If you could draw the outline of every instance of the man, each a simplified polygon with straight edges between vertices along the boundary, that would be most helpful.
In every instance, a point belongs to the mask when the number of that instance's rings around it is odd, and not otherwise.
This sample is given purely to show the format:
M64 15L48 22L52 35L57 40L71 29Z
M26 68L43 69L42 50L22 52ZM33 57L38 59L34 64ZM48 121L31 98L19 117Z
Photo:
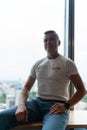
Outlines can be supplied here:
M50 31L46 31L44 34L44 47L47 53L46 57L36 62L33 66L29 77L22 91L19 99L18 106L13 107L0 113L0 130L8 130L13 127L20 124L36 122L41 121L43 122L43 125L42 130L65 130L66 126L68 122L69 114L69 108L77 103L86 93L86 91L84 85L76 67L76 66L72 60L68 59L67 59L58 52L58 48L60 44L60 41L58 36L56 32L51 30ZM36 79L37 79L38 87L38 97L34 99L27 101L29 91L30 91ZM69 98L69 94L68 89L70 81L75 85L76 91L70 99Z

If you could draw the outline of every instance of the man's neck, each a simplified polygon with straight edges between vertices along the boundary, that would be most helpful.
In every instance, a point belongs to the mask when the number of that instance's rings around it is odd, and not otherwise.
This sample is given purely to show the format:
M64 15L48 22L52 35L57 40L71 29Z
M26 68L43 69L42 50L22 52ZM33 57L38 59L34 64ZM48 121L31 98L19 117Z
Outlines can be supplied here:
M57 53L55 54L49 54L47 55L48 59L54 59L60 55Z

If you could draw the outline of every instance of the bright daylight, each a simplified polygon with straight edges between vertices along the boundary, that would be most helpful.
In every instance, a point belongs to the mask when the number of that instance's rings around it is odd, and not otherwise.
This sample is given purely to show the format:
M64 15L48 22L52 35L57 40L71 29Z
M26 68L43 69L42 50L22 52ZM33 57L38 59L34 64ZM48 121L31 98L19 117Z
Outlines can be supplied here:
M61 41L61 45L59 48L59 52L64 55L64 15L65 17L64 10L64 0L25 0L27 1L21 0L1 0L0 3L0 62L0 108L3 109L12 106L17 103L18 96L29 75L31 66L39 59L40 59L46 56L46 52L44 51L43 44L43 33L47 30L51 29L56 31L59 35ZM87 43L86 35L87 29L86 24L87 19L85 19L85 9L86 11L85 3L83 4L82 15L81 17L80 8L82 8L82 0L78 1L79 0L76 1L75 10L75 45L76 43L75 50L75 61L78 67L80 73L83 79L86 86L87 88L87 79L86 68L87 64L84 60L87 55L86 49L87 47L86 41ZM77 106L76 108L81 109L85 108L86 110L87 106L86 103L80 102ZM35 84L31 92L30 98L36 96L36 90L37 92L36 84ZM83 34L84 30L85 32L83 36ZM81 23L84 21L84 24ZM80 105L80 104L84 104L85 105ZM60 14L61 11L61 16Z

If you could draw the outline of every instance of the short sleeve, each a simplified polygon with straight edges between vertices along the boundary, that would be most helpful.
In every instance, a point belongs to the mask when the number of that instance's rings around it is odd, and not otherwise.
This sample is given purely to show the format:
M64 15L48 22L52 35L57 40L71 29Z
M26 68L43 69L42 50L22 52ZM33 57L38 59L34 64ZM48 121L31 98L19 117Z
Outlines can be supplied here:
M36 64L34 64L31 69L30 73L30 77L31 76L36 79L36 73L35 72Z
M31 76L36 79L36 70L39 64L41 63L43 59L42 59L38 61L32 66L30 73L30 77Z
M78 70L76 65L72 60L68 59L66 62L66 72L67 70L66 74L67 72L67 77L70 77L71 75L78 74Z

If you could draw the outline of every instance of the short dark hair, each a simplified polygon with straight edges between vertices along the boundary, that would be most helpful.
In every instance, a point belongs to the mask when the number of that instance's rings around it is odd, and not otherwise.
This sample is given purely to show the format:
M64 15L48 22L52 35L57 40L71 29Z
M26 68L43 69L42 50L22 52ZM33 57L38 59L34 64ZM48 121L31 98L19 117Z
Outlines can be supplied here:
M43 33L46 34L55 33L55 34L57 33L53 30L49 30Z
M59 37L57 33L53 30L49 30L43 33L46 35L47 34L51 34L52 33L56 34L56 35L59 41Z

